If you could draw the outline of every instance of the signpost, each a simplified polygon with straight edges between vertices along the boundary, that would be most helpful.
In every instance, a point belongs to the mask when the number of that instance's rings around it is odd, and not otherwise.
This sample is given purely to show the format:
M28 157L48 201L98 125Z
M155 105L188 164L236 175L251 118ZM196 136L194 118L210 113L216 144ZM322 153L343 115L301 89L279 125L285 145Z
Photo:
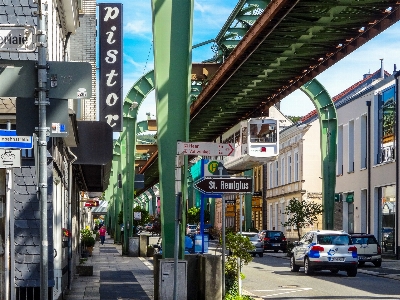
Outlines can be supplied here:
M233 143L222 144L222 143L198 142L177 142L177 154L191 155L212 156L228 156L233 155L235 148Z
M27 25L0 24L0 52L32 52L36 50L36 37L35 26Z
M244 177L204 177L194 183L193 187L199 191L203 193L252 193L252 178Z
M8 168L16 168L21 167L21 151L19 150L5 149L0 149L0 167L1 169Z
M15 130L0 130L0 148L9 148L28 149L32 149L33 147L33 141L32 136L17 136Z
M63 99L79 99L90 98L92 95L92 72L90 63L84 62L69 62L47 61L46 65L49 69L45 75L47 80L44 83L48 92L48 98ZM21 60L4 60L0 59L0 80L2 83L0 86L0 97L9 97L32 98L37 87L38 78L35 61Z

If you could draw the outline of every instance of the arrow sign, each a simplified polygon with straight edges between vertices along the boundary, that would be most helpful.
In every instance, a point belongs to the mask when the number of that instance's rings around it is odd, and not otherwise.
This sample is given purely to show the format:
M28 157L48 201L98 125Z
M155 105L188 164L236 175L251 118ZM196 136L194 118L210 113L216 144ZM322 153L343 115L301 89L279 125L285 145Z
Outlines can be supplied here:
M211 193L252 193L252 178L246 177L203 177L203 178L195 182L193 186L196 190L206 194Z
M177 154L190 155L215 156L228 156L233 155L235 148L233 143L222 144L222 143L198 142L177 142Z

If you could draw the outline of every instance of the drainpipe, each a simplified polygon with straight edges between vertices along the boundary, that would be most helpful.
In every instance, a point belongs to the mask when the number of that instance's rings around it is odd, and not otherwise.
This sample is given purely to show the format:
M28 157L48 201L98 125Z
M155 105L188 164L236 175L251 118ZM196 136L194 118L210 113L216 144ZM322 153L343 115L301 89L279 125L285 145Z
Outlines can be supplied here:
M68 152L72 157L73 158L69 161L69 165L68 176L69 176L68 183L68 212L67 227L70 233L72 233L72 209L71 205L72 191L72 183L73 179L72 172L72 165L77 159L77 158L71 151L69 147L68 148ZM68 238L68 287L69 291L71 289L72 277L72 236Z
M367 188L367 233L371 233L371 227L370 223L371 217L371 144L370 146L371 140L371 101L366 101L367 109L367 166L368 172L367 179L368 177Z

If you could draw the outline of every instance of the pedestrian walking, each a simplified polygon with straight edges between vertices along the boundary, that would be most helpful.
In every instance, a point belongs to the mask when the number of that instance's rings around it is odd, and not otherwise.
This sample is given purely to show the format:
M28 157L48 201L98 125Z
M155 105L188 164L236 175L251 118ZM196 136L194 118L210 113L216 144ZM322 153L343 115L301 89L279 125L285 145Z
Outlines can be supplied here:
M105 226L101 226L100 230L99 228L99 233L100 237L101 245L104 245L105 238L106 232L106 228Z

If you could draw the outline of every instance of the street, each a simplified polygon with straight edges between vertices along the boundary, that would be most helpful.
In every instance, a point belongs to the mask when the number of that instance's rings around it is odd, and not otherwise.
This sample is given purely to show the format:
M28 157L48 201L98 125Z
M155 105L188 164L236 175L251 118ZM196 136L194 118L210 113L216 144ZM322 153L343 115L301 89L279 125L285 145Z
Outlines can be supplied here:
M305 276L302 267L298 273L290 272L289 265L289 260L286 254L281 253L265 252L263 258L255 257L254 260L242 269L245 278L242 282L243 291L256 297L267 299L400 299L400 265L398 262L387 260L383 263L381 268L377 268L372 265L367 264L358 270L357 276L352 278L347 276L345 272L341 272L334 274L328 271L315 272L313 276Z

